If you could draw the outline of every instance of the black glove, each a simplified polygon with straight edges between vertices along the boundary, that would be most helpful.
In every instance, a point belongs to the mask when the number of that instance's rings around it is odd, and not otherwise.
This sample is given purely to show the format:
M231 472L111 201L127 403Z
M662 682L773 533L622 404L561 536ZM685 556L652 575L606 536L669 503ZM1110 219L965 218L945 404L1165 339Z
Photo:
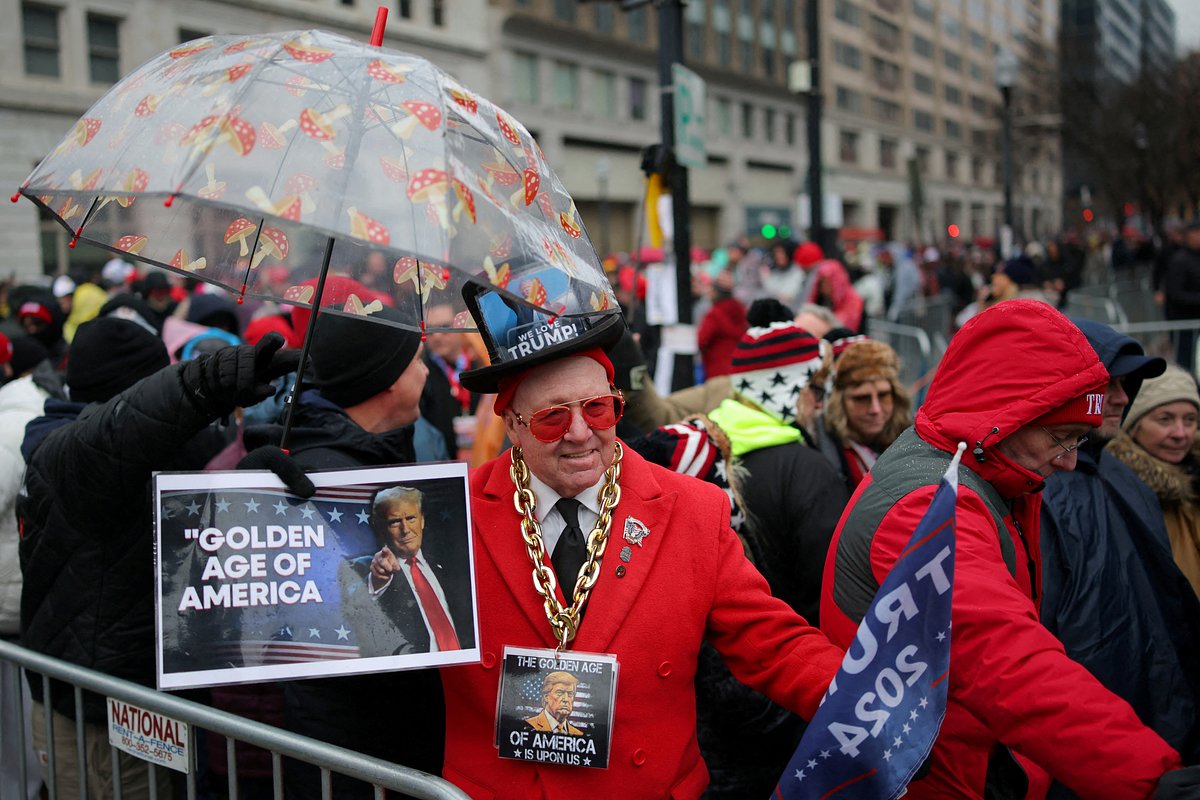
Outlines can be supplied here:
M216 414L226 413L235 407L253 405L273 396L276 390L270 380L295 371L299 367L300 353L296 350L279 351L285 341L278 332L270 332L256 344L224 348L210 355L201 357L187 364L181 376L186 387Z
M617 388L623 391L640 391L644 381L648 379L648 371L643 353L633 334L627 328L618 342L608 354L614 368L614 382Z
M291 456L276 446L269 445L258 448L248 453L237 465L238 470L268 469L283 481L290 493L307 499L315 493L315 487L302 468Z

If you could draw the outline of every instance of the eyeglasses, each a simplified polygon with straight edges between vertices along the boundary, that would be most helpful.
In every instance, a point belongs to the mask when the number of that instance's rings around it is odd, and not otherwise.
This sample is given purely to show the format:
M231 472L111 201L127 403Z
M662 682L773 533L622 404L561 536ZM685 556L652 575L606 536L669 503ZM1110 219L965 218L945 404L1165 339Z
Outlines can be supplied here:
M624 400L619 390L614 394L605 394L543 408L533 413L527 423L520 413L514 412L518 423L526 425L534 437L545 443L555 443L566 434L572 422L572 407L578 406L584 422L593 430L605 430L615 426L623 414Z
M1065 452L1053 458L1058 459L1071 454L1088 441L1089 437L1085 434L1077 437L1074 445L1066 445L1047 429L1043 426L1038 426Z

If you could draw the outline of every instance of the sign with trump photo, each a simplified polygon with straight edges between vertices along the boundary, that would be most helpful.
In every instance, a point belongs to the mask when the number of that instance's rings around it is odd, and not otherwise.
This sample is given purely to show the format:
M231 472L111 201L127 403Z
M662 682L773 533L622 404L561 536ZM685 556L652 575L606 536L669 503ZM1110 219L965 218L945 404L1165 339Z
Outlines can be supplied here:
M246 682L361 673L467 663L479 661L477 615L466 464L450 463L309 473L317 492L308 500L289 493L271 472L156 473L154 481L156 519L157 683L162 690Z

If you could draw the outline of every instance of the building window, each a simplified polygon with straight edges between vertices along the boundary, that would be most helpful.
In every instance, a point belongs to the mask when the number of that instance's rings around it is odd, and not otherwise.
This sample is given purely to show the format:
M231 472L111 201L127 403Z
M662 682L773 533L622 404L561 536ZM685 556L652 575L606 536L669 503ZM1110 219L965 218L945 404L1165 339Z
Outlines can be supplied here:
M754 111L753 106L749 103L741 103L741 134L743 139L751 139L754 134Z
M873 56L872 61L872 76L882 89L893 90L899 87L901 78L901 69L899 65Z
M566 62L556 61L554 65L554 104L556 108L569 110L578 108L580 92L579 77L579 69L578 65Z
M412 19L412 0L397 0L396 4L398 16L403 19Z
M606 71L596 71L593 75L592 83L593 109L599 117L612 119L616 117L617 113L616 86L616 74Z
M934 122L933 115L927 111L916 109L914 112L914 127L918 130L925 132L932 132L934 127Z
M703 60L706 51L705 30L706 3L693 1L686 4L685 12L685 26L687 54L691 58L697 60Z
M961 37L961 26L959 20L955 17L944 13L941 18L942 29L945 36L951 39L957 39Z
M932 95L934 91L934 83L932 78L928 75L921 73L913 72L913 86L914 90L920 93L928 95Z
M643 6L630 11L625 15L628 27L629 38L636 42L641 42L645 40L647 36L647 15L646 8Z
M717 60L719 65L728 68L732 63L732 35L728 32L722 32L717 34L716 38L717 50Z
M733 133L732 110L732 101L728 98L722 97L717 99L716 104L716 116L717 130L720 135L726 137L732 137Z
M957 180L958 176L958 172L959 156L956 152L946 151L944 158L945 177L949 180Z
M598 3L594 5L594 25L596 30L601 33L610 34L613 32L615 15L613 3Z
M974 30L969 30L969 39L971 50L979 52L986 50L986 40L982 33Z
M762 59L764 75L769 78L773 77L775 73L775 65L776 61L775 54L776 51L772 48L764 46L762 49Z
M835 102L838 109L854 113L862 113L863 107L863 97L861 93L843 86L837 86L835 92Z
M972 112L981 116L986 116L987 112L987 101L981 95L971 94L969 100L969 104Z
M974 156L971 160L971 182L977 186L983 185L984 179L984 162L982 158Z
M983 129L974 129L972 132L972 146L977 149L982 150L986 150L990 149L990 135L988 131Z
M962 98L961 91L958 87L950 85L944 85L944 98L946 102L952 105L958 106L962 106Z
M842 163L851 164L858 164L859 133L843 130L839 132L839 158Z
M884 19L873 15L870 20L870 35L874 42L882 48L889 51L896 51L900 45L900 28Z
M433 25L437 27L443 27L445 24L445 4L444 0L431 0L431 20Z
M554 0L553 5L553 11L555 19L565 22L574 23L576 19L576 15L577 3L573 0Z
M848 0L836 0L835 5L835 15L837 19L849 25L857 27L861 26L861 11L858 5Z
M632 120L643 120L647 119L647 82L641 78L634 77L629 79L629 115Z
M794 114L788 113L785 118L785 144L790 145L795 144L796 134L796 118Z
M775 109L767 107L764 111L764 130L766 141L770 143L774 143L776 139L776 113Z
M934 8L932 0L912 0L912 6L913 12L916 17L926 22L933 22L935 15Z
M834 58L837 63L848 68L855 70L861 70L861 50L845 42L834 40Z
M944 122L944 127L947 138L955 140L962 140L962 128L960 123L954 120L946 119Z
M899 122L902 112L900 104L880 97L872 97L871 103L872 107L872 115L876 118L882 121L892 123Z
M943 61L946 68L952 71L961 73L962 69L962 60L959 54L947 50L943 50Z
M24 45L25 72L29 75L56 77L60 76L59 55L60 43L59 39L58 20L59 13L57 9L26 3L22 5L22 26Z
M891 170L897 169L899 146L897 140L886 138L882 138L879 143L880 165L880 169Z
M92 83L113 84L120 78L119 57L119 20L96 15L87 14L87 26L89 61L89 76Z
M914 34L912 38L912 47L915 54L931 60L934 54L934 46L932 41L926 37Z
M515 102L527 105L536 105L540 102L539 79L539 64L537 55L517 51L514 55L513 78L513 98Z
M930 158L930 152L929 148L919 146L915 148L915 157L919 174L925 176L929 174Z
M969 62L968 72L971 79L978 81L984 80L984 71L982 65L974 61Z
M195 29L180 27L177 31L177 38L179 43L186 43L210 35L208 32Z

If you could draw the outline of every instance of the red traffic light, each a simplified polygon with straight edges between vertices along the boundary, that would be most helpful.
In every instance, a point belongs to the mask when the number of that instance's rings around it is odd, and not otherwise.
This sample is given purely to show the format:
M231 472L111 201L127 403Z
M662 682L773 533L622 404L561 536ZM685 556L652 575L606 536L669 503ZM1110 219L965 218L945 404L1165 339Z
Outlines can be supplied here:
M1084 208L1082 215L1085 222L1092 222L1094 219L1094 214L1090 208Z
M960 234L960 228L955 224L951 224L947 226L947 231L948 235L952 238L958 238Z

